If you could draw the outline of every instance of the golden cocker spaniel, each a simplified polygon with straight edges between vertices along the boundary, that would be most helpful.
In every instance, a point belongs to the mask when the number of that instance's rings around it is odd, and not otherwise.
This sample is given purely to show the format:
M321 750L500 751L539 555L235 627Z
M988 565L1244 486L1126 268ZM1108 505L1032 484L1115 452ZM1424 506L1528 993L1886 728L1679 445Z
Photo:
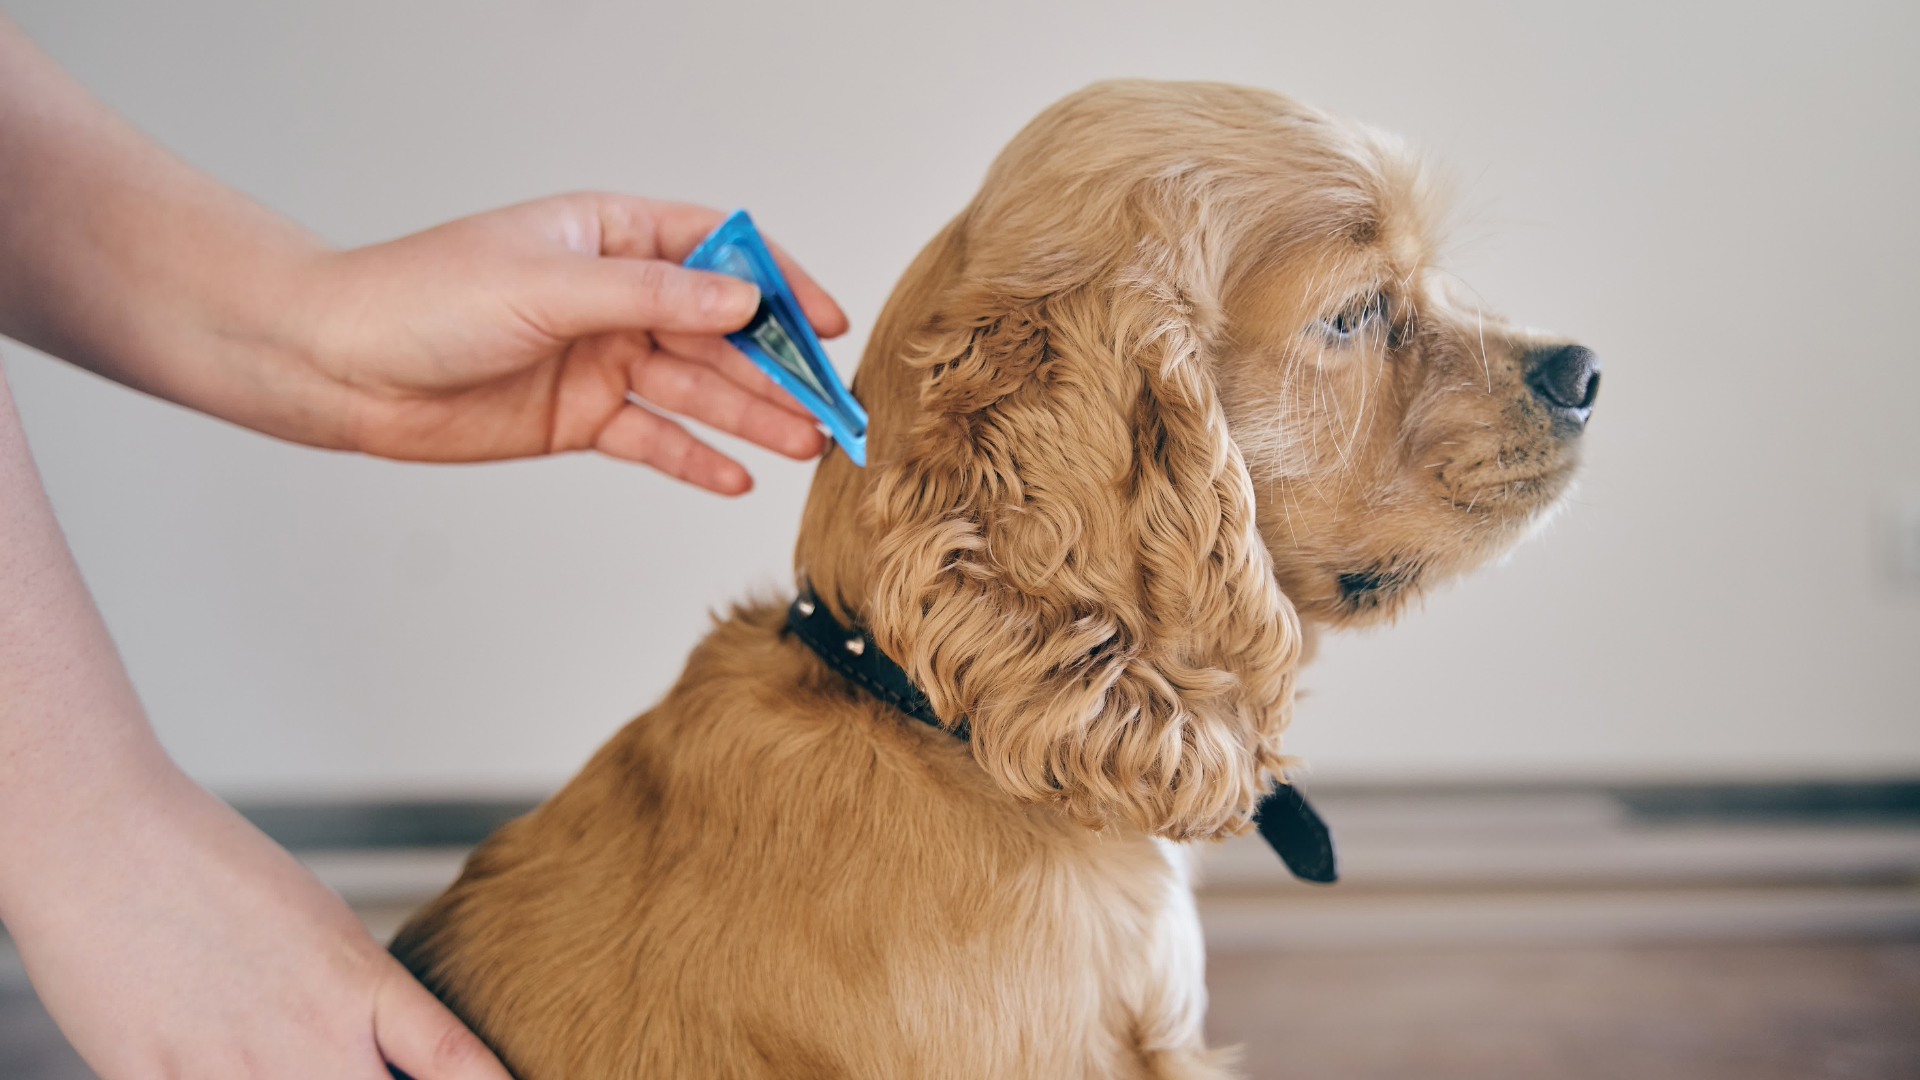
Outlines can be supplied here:
M871 414L870 469L833 452L818 466L795 558L813 604L905 670L936 728L821 660L770 604L740 606L699 645L666 699L626 727L553 799L482 845L457 883L404 928L393 949L527 1080L693 1077L1219 1077L1230 1064L1203 1046L1203 949L1179 842L1233 835L1279 776L1296 672L1316 630L1387 620L1424 589L1497 555L1538 524L1567 490L1599 376L1592 352L1462 304L1430 264L1437 202L1421 166L1396 140L1265 92L1211 83L1099 83L1048 108L999 155L975 200L922 251L894 291L868 346L855 387Z

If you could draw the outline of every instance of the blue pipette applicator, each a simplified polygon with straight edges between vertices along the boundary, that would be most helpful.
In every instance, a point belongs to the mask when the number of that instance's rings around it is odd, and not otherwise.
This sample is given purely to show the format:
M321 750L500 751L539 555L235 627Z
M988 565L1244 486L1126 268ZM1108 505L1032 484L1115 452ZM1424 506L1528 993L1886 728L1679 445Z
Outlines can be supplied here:
M761 292L761 303L748 326L727 336L729 341L825 424L835 441L856 465L865 468L868 415L843 384L764 241L745 210L736 210L685 259L684 267L721 273L753 283Z

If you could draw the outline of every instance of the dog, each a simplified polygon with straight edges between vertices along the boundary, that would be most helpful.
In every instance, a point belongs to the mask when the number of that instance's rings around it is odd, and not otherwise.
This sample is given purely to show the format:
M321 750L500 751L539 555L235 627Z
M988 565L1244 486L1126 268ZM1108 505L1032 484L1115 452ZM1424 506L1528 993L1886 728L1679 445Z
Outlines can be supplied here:
M665 1077L1228 1077L1232 1059L1203 1044L1203 948L1182 845L1235 835L1289 763L1281 749L1297 673L1321 630L1389 621L1421 592L1505 551L1563 501L1599 381L1595 355L1567 340L1514 326L1461 300L1431 263L1440 205L1430 175L1398 140L1262 91L1208 83L1100 83L1052 105L1009 143L973 200L915 259L885 306L854 383L873 420L868 470L832 452L818 465L795 554L806 602L904 670L934 723L921 723L799 641L783 603L745 603L715 625L664 700L622 730L552 799L477 848L458 881L403 928L392 949L526 1080Z

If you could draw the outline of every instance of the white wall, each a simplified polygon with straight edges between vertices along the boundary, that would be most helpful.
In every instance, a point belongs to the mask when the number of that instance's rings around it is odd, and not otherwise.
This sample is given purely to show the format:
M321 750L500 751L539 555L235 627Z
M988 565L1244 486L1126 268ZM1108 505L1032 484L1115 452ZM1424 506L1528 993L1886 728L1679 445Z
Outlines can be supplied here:
M840 296L857 329L835 356L850 367L896 273L971 192L992 154L1034 111L1091 79L1123 75L1214 78L1269 87L1409 134L1452 168L1467 216L1451 263L1493 306L1596 346L1607 364L1583 490L1551 534L1385 633L1335 641L1312 673L1293 744L1326 777L1881 773L1920 770L1920 591L1897 589L1874 558L1876 507L1920 487L1920 347L1913 333L1920 226L1920 8L1905 2L1774 12L1752 4L868 4L653 5L594 1L0 0L39 41L115 107L190 160L343 244L377 240L511 200L591 186L749 207ZM285 446L158 404L8 346L6 364L60 516L165 740L191 771L224 791L519 791L555 784L621 721L664 690L711 608L753 588L781 586L809 469L754 456L760 491L730 504L634 469L587 458L481 467L411 467Z

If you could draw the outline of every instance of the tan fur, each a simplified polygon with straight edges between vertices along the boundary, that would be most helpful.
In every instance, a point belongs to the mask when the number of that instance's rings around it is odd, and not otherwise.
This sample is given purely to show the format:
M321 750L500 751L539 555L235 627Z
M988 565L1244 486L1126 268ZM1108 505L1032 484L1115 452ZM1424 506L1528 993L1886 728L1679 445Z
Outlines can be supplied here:
M838 678L783 628L783 605L745 606L713 630L665 700L619 733L556 798L482 845L458 883L403 930L393 949L530 1080L655 1077L1221 1077L1226 1064L1202 1047L1202 952L1181 850L1171 843L1235 833L1279 770L1295 672L1313 629L1388 618L1421 590L1511 545L1563 492L1577 452L1525 388L1525 350L1550 343L1456 303L1428 267L1434 199L1414 162L1392 140L1263 92L1215 85L1130 82L1092 86L1047 110L1002 152L973 203L909 267L876 328L855 387L873 417L868 471L833 453L818 468L796 562L843 623L862 625L916 679L947 724L968 720L971 744L909 720Z

